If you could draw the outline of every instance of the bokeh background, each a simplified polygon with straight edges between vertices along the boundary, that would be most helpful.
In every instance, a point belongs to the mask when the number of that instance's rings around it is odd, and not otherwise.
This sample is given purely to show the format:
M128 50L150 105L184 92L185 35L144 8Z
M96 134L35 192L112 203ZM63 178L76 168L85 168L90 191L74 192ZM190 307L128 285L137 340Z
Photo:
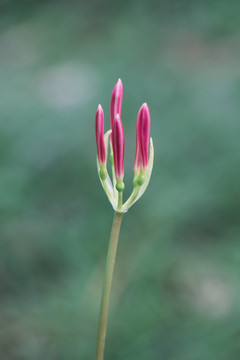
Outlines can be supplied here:
M239 123L240 103L240 2L232 0L189 1L185 0L60 1L0 0L0 360L86 360L94 358L99 306L105 260L113 213L97 177L94 120L97 104L101 103L105 111L105 125L109 125L109 110L111 91L120 76L125 86L122 115L126 138L125 173L126 195L131 192L135 143L135 123L139 107L146 101L151 111L155 158L154 168L150 185L146 193L124 218L120 239L112 296L106 347L106 360L238 360L240 356L240 168Z

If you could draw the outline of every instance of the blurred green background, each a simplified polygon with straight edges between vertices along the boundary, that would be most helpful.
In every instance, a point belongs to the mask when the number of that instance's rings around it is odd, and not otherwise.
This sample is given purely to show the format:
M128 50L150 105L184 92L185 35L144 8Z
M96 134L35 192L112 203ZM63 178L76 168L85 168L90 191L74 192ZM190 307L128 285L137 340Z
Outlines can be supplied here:
M124 94L122 116L126 135L125 168L126 197L131 190L135 144L135 123L139 107L146 101L151 111L155 158L154 168L149 188L143 197L123 219L112 295L105 360L240 360L240 226L240 150L239 141L240 121L240 1L195 1L185 0L117 1L0 1L0 6L0 360L86 360L94 358L99 306L105 260L113 213L97 177L94 120L97 104L101 103L105 111L105 128L108 124L111 90L120 76L123 82Z

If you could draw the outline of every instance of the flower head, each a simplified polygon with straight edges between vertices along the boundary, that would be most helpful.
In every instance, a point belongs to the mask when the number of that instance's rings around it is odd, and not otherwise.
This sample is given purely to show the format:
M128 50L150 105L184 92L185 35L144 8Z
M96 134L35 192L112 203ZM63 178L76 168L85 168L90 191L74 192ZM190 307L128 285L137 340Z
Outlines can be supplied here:
M136 150L134 164L133 192L124 204L122 202L124 186L123 180L124 174L124 158L125 142L123 126L121 118L121 113L123 93L122 81L119 79L112 92L110 110L110 119L111 129L104 134L104 115L102 107L99 105L96 114L95 124L97 148L97 164L99 177L105 192L114 209L119 212L125 212L142 196L146 189L150 180L153 164L153 159L154 153L152 140L150 137L150 110L145 102L140 109L137 117L136 134ZM112 182L108 174L106 163L107 162L108 144L109 140L111 146L110 159L112 167ZM150 144L150 152L149 149L149 142Z

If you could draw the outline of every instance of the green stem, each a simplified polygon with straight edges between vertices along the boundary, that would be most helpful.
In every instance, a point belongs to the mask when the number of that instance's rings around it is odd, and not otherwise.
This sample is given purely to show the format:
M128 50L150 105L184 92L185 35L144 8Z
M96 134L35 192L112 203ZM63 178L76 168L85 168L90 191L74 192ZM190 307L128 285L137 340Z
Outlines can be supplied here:
M123 195L122 191L120 192L118 192L118 201L117 210L119 210L120 211L122 207L122 203Z
M132 193L127 201L123 204L122 209L123 211L127 209L129 205L130 206L132 204L138 195L140 188L140 186L135 186L132 192Z
M95 360L104 360L104 351L106 334L108 315L110 297L112 281L118 242L119 235L123 214L121 213L115 212L114 216L109 245L106 264L105 273L103 284L101 303L100 311L98 332L96 353Z

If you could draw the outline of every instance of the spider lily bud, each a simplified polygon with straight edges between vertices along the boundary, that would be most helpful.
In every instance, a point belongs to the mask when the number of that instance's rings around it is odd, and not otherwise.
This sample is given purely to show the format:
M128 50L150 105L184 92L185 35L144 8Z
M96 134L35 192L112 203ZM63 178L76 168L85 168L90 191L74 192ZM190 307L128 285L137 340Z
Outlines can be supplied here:
M117 184L116 185L117 190L119 191L123 191L124 187L123 179L124 173L124 153L125 143L124 132L122 122L118 113L115 117L112 130L112 142L113 150L114 166Z
M149 153L149 149L150 127L151 123L150 116L150 112L148 107L146 103L144 103L140 109L139 112L139 116L137 126L137 135L139 143L139 164L141 169L145 171L147 167L148 163Z
M136 176L139 172L140 168L140 158L139 141L139 132L138 130L139 126L140 110L137 117L136 128L136 149L135 153L134 168L134 172Z
M100 104L96 112L95 121L96 142L97 146L97 156L100 168L100 176L103 180L107 177L106 166L106 152L104 138L104 113L102 108Z
M147 167L148 166L149 148L150 124L151 123L150 118L150 112L148 107L145 102L140 109L137 117L136 130L136 150L134 164L134 175L135 173L134 182L134 186L138 185L142 185L145 179L144 175Z
M110 107L110 121L111 129L113 129L114 121L116 115L117 115L118 113L121 118L121 113L123 94L123 86L121 80L122 79L119 79L114 88L112 93Z

